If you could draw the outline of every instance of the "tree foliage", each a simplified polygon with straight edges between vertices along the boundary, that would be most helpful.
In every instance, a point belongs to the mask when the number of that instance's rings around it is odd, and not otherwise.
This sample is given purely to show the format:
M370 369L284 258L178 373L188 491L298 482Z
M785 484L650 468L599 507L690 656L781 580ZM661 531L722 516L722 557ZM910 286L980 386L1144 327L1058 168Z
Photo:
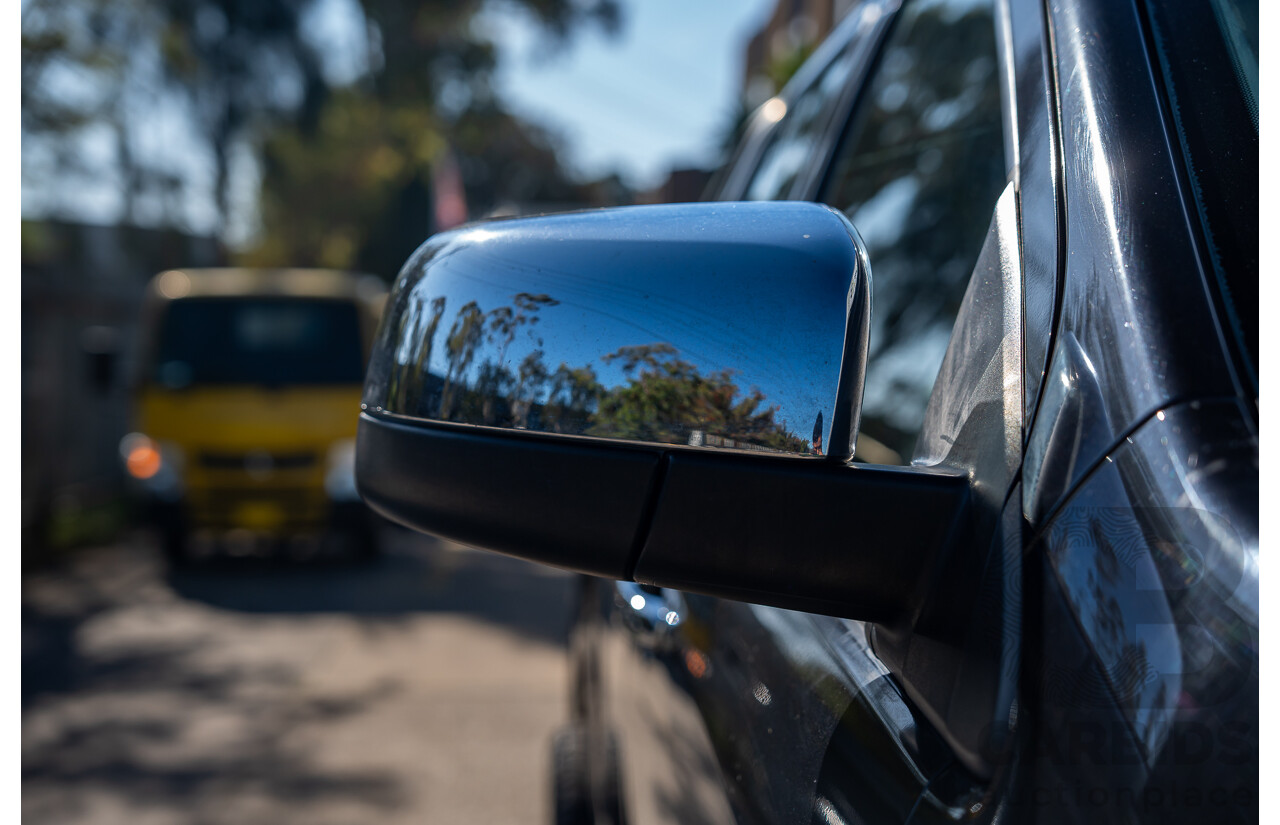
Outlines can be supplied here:
M607 364L619 362L629 383L611 389L601 395L589 434L664 443L689 443L691 438L713 439L763 447L801 453L807 446L775 421L776 408L764 407L765 396L758 388L741 395L731 369L702 374L696 365L679 357L679 351L667 342L621 347L601 359Z
M625 380L604 382L592 364L562 364L550 370L536 327L541 309L560 303L549 295L522 293L513 296L513 304L485 311L473 300L463 305L437 343L445 299L435 298L421 335L405 336L415 350L400 354L390 376L390 395L400 408L427 417L464 423L674 444L733 447L802 453L811 450L810 444L776 419L777 410L756 387L743 393L730 369L704 373L668 342L624 346L598 357L602 366L620 368ZM530 349L513 369L510 357L511 345L523 331ZM433 362L429 353L443 351L441 362Z
M550 41L561 44L587 25L615 32L621 23L617 0L351 0L355 37L346 38L346 63L359 66L353 77L334 71L333 49L314 32L319 0L33 0L22 11L23 133L34 158L47 158L40 171L55 176L72 168L88 129L105 129L113 135L114 157L82 172L119 182L125 220L139 220L139 201L150 203L153 221L187 228L178 203L202 191L220 233L225 233L237 208L234 175L238 156L256 157L261 182L254 242L241 256L246 263L359 267L390 277L415 245L435 229L434 210L442 188L453 187L477 215L504 200L571 201L584 194L565 180L552 139L509 113L491 90L497 52L478 23L483 14L523 14L540 24ZM154 117L180 112L197 140L183 158L151 150ZM38 179L34 159L27 180Z
M437 215L441 197L464 197L470 217L486 214L501 202L579 202L592 196L568 182L550 136L511 114L493 94L494 48L476 26L481 3L411 2L407 0L361 0L370 40L377 43L375 67L352 88L334 95L315 130L307 130L304 123L276 131L264 145L263 231L260 245L248 255L254 263L292 262L361 269L389 277L426 236L448 224ZM525 0L501 5L509 12L530 14L559 42L583 25L598 24L612 32L620 22L614 1ZM297 204L319 204L319 208L298 212ZM322 200L325 193L342 192L342 197Z
M83 130L94 125L111 131L115 151L114 168L97 172L119 177L125 219L136 219L138 199L192 186L192 158L158 157L150 134L156 118L183 113L210 170L207 196L220 226L225 227L230 207L232 154L236 147L283 119L315 117L327 93L316 46L304 36L303 18L312 0L35 0L24 9L22 25L23 137L60 149L63 156L75 151ZM168 216L181 224L180 210Z

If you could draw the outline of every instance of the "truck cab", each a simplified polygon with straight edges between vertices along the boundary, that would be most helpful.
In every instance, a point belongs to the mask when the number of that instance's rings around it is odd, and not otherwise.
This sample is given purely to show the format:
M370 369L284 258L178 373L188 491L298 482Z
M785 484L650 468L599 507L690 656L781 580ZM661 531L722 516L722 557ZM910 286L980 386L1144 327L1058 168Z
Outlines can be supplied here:
M187 559L195 544L255 549L288 542L317 544L339 539L361 556L377 552L368 512L355 493L353 474L354 441L363 375L371 338L386 291L375 277L325 270L190 269L161 272L149 285L143 311L141 359L134 391L134 430L120 444L125 467L161 534L166 554L174 561Z

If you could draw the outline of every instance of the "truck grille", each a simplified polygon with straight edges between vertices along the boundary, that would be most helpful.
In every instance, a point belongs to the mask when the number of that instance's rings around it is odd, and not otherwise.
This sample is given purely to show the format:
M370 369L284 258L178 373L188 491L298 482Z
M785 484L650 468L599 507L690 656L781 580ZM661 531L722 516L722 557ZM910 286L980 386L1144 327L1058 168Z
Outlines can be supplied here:
M192 490L188 502L190 515L197 524L209 526L236 526L239 512L246 505L268 504L277 508L283 519L281 526L290 529L317 526L324 522L328 515L328 501L320 489L218 487L213 489Z
M214 470L239 470L261 468L268 470L292 470L310 468L317 463L317 454L312 452L277 453L257 452L201 452L198 459L201 467Z

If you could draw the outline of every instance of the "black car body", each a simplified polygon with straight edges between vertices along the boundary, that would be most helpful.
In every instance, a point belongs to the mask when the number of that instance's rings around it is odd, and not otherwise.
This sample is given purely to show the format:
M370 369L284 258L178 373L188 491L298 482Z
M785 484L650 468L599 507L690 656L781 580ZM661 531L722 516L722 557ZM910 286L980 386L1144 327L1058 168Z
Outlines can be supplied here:
M1226 29L1210 7L1157 9L1144 3L938 3L910 14L908 3L863 3L781 97L787 115L775 121L767 103L721 183L717 197L815 199L847 211L868 242L878 303L888 277L917 278L912 289L946 291L940 302L958 306L974 262L997 271L982 243L1006 244L1020 271L979 295L952 334L947 309L910 331L916 337L944 328L954 352L914 398L863 407L862 438L879 416L916 412L915 461L965 466L985 483L998 548L959 561L945 575L955 590L976 595L969 625L932 626L924 614L910 633L699 596L591 580L586 591L601 610L583 616L576 640L576 708L597 767L616 749L627 822L917 822L992 818L1006 806L1013 821L1250 821L1257 818L1257 464L1256 441L1257 146L1245 95L1234 87L1223 45L1192 34ZM866 203L910 177L900 165L850 207L848 155L903 107L917 106L920 120L968 94L958 139L926 129L883 144L910 155L918 175L930 150L957 166L933 199L902 212L917 217L902 239L871 236ZM973 404L985 368L1005 343L1022 357L1025 377L1018 405ZM906 263L887 274L883 260L930 243L945 236L923 275ZM1007 231L988 219L1006 185L1013 194ZM1180 77L1179 61L1209 60L1212 80ZM909 445L914 432L888 421L883 442ZM891 345L870 356L868 395L881 362L895 353ZM961 279L944 280L952 256L968 255ZM948 444L938 434L958 431L967 437ZM890 364L880 382L902 380ZM957 209L957 189L973 197Z
M624 581L584 577L581 613L573 634L573 718L555 743L558 821L805 823L1042 822L1247 822L1258 817L1257 5L1224 0L1173 7L1144 0L868 0L857 7L778 98L762 107L714 193L719 200L810 200L844 211L865 238L875 285L857 461L934 468L964 478L973 516L947 555L930 561L908 616L858 621ZM374 507L412 523L394 507L369 462L360 483ZM882 519L907 527L927 514L889 507ZM848 534L865 530L868 513L849 511Z

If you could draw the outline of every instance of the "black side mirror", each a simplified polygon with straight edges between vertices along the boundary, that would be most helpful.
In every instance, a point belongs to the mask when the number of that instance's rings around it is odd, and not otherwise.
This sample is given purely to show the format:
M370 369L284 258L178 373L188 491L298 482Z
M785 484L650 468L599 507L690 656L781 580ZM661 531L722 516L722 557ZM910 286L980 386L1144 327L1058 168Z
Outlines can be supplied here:
M393 521L469 544L596 575L865 620L894 621L912 613L926 571L967 522L969 486L965 476L932 470L851 465L866 361L871 282L865 249L853 226L837 211L810 203L737 203L625 208L475 225L435 236L416 252L401 272L382 322L366 381L357 449L357 485L370 506Z

